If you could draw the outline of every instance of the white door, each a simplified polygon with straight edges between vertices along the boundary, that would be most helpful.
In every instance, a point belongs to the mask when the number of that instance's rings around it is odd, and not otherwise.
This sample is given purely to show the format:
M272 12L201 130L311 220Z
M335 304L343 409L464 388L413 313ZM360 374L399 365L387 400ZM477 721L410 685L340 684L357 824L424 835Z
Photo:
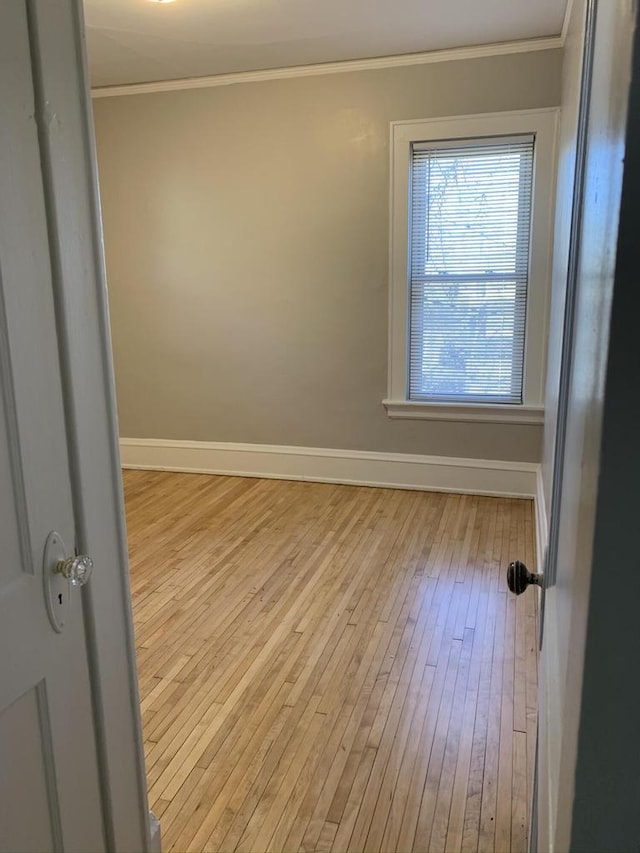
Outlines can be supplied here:
M105 500L103 479L84 487L88 469L82 454L108 461L96 475L118 484L117 461L105 437L115 421L103 374L94 366L96 352L108 363L108 340L89 307L100 302L99 238L82 210L81 199L95 194L95 180L89 167L91 139L79 131L75 119L89 114L84 74L81 9L76 0L2 0L0 7L0 502L0 649L0 851L68 851L141 850L148 845L135 679L130 650L130 621L124 586L126 564L116 546L103 547L104 537L122 545L118 500ZM92 537L98 551L94 573L85 587L73 585L54 569ZM101 418L103 426L90 428L76 413L80 378L86 383L83 405ZM86 359L78 359L72 338L87 346ZM112 641L104 626L109 623L117 636ZM60 179L66 184L64 194L55 188ZM98 590L105 606L95 602Z
M618 239L625 221L620 212L624 187L638 199L638 170L624 154L632 114L629 99L636 11L633 3L586 0L584 26L585 35L575 180L548 550L543 580L544 587L540 670L538 758L532 829L532 852L636 850L640 820L637 815L637 718L624 692L637 689L638 635L636 614L638 585L636 561L622 554L637 533L624 517L640 513L637 478L623 476L609 494L604 485L617 468L631 475L638 466L637 444L610 438L627 422L637 420L637 328L625 339L612 321L612 305L631 288L637 293L638 239L626 246L635 254L631 285L622 272L625 261ZM624 348L623 372L613 370L613 348ZM617 669L626 674L614 686L610 675ZM626 753L630 760L626 768L619 756ZM633 228L637 236L637 217L629 217ZM628 798L631 809L622 806Z

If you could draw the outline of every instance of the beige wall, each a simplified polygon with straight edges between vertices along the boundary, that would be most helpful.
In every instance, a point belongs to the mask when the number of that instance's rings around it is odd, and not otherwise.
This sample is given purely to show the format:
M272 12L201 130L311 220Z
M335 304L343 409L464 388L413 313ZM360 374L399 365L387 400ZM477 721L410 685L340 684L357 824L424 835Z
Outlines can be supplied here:
M547 511L550 511L554 455L558 406L558 397L568 263L575 167L585 17L586 13L586 0L573 0L563 59L561 114L559 141L558 170L552 284L545 406L545 419L542 466Z
M390 120L553 106L560 101L561 50L417 66L96 100L95 111L121 435L129 437L203 440L329 447L530 461L540 459L542 428L529 426L389 420L380 402L386 394L388 261L388 141Z

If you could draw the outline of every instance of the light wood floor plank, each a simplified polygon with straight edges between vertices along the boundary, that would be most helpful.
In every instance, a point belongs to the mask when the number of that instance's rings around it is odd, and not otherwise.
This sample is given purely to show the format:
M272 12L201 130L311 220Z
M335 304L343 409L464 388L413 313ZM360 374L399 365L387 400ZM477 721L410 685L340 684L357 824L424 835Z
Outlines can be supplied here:
M127 471L124 475L134 616L150 804L162 819L163 850L258 853L472 851L525 853L535 744L537 688L537 599L533 590L516 600L505 591L504 570L509 559L535 560L533 504L529 501L258 479Z

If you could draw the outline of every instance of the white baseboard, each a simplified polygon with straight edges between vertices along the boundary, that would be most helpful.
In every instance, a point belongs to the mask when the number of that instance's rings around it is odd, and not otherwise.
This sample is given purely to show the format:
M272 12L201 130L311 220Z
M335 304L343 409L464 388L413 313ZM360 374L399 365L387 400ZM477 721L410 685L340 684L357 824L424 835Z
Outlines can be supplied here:
M382 487L526 498L536 498L539 465L532 463L334 449L228 443L123 438L120 442L122 466L128 468L337 483Z
M160 822L153 812L149 810L150 836L150 846L149 853L161 853L161 827Z
M548 542L548 520L544 488L544 482L542 474L542 466L538 464L536 475L535 508L536 544L536 558L537 564L536 571L541 574L544 570L545 553Z

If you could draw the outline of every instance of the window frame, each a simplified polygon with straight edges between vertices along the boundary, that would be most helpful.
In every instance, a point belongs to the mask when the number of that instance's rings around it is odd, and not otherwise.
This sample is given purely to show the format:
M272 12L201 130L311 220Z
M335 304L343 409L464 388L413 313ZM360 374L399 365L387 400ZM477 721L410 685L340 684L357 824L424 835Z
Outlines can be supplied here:
M559 108L544 108L530 110L392 122L390 138L390 233L388 379L387 397L383 402L389 417L396 418L494 422L501 423L542 424L544 419L545 377L554 216L556 145ZM526 312L522 403L505 403L417 401L409 399L410 291L410 251L409 240L411 161L413 144L455 140L468 140L533 133L535 138L534 151L529 272Z

